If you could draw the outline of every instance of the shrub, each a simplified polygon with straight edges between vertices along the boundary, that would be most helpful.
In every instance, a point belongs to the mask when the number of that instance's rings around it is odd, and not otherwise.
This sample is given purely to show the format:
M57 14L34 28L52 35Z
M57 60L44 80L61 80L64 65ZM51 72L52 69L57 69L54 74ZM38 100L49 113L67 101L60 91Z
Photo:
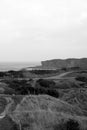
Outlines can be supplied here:
M80 130L79 123L78 122L71 119L68 121L67 121L65 125L66 129L67 130Z
M44 87L47 88L55 86L55 82L53 81L48 80L44 79L41 79L37 80L37 83L39 83L39 85Z
M66 122L64 122L64 121L59 124L55 126L54 125L54 130L80 130L80 127L78 122L72 119L70 119Z
M52 89L48 89L47 92L48 95L58 98L59 96L59 94L56 90Z
M31 70L30 72L34 74L41 75L48 74L52 74L57 72L57 70Z
M59 92L55 89L46 88L39 86L38 86L33 89L35 89L35 93L36 95L41 94L45 94L58 98L59 96Z
M5 72L0 72L0 77L2 77L6 76Z
M61 68L61 70L66 71L67 71L67 68L63 67L65 68Z
M84 82L87 82L87 78L83 76L78 76L77 75L76 80Z

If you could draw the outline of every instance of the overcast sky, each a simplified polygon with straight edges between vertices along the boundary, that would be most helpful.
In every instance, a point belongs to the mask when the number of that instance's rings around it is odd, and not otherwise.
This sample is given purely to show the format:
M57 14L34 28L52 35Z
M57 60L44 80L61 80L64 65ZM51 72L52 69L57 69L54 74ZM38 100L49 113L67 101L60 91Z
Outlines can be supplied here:
M75 57L78 58L83 57L87 57L87 0L4 0L0 1L0 61L40 61L50 59Z

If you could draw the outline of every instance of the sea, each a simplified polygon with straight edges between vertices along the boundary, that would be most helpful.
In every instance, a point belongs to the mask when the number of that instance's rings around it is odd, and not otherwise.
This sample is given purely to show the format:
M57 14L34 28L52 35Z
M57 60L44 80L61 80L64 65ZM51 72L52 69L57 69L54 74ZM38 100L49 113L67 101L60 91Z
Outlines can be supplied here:
M0 71L3 72L4 71L15 70L15 71L23 69L28 67L32 67L36 66L41 65L40 62L0 62Z

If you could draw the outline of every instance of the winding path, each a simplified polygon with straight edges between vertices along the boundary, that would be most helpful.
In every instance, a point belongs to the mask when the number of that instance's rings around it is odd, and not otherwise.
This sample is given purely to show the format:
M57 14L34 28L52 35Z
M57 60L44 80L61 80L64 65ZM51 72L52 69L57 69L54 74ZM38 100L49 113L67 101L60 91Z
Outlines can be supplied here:
M70 72L65 72L55 76L43 78L46 79L60 79L68 74L70 74L74 72L72 71Z

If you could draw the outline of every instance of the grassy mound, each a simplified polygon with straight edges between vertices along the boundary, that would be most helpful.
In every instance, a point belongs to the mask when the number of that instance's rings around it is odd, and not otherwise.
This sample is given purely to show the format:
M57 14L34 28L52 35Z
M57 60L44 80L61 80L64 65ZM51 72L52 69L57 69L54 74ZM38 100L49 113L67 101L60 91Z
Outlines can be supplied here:
M57 99L47 95L41 95L35 96L37 95L23 96L19 95L19 96L2 95L1 97L7 99L9 104L11 104L6 114L6 117L2 119L0 119L0 128L2 127L3 123L5 123L5 127L4 127L1 129L0 130L5 130L6 127L10 130L18 129L29 130L87 130L87 117L83 116L83 113L79 107L76 107L71 105L66 102L59 99ZM71 129L72 127L73 125L73 129ZM12 105L11 103L12 100ZM12 121L12 126L11 124Z
M25 130L59 130L72 130L70 126L74 125L73 126L74 130L86 130L87 128L87 124L86 126L87 120L87 118L83 116L83 114L79 108L71 105L59 99L57 99L47 95L42 95L34 96L36 95L32 95L30 96L26 96L21 100L19 104L16 105L16 109L8 114L20 127L21 128Z

